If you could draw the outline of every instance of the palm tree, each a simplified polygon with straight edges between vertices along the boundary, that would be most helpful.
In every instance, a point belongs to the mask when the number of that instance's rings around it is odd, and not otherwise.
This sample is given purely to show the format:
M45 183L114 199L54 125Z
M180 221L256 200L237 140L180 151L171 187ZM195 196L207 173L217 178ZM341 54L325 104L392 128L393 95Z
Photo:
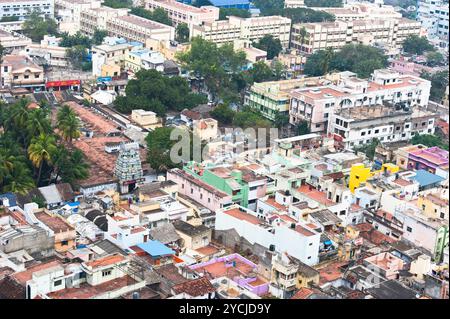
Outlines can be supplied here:
M13 155L9 154L8 150L0 149L0 184L3 184L3 182L7 176L9 176L14 167L15 158Z
M328 73L331 61L333 58L334 53L333 49L329 47L329 48L326 49L325 52L324 58L321 65L323 74L327 74Z
M30 112L26 124L26 128L28 135L29 140L38 135L43 133L48 135L51 131L51 125L48 116L48 111L40 108L41 109L36 109Z
M22 194L35 187L34 181L30 173L30 171L26 164L22 162L14 162L14 168L11 173L10 178L8 178L9 182L5 183L4 188L3 186L3 191L7 192L20 193Z
M5 52L5 48L0 44L0 67L3 62L3 57ZM3 88L3 83L1 75L1 66L0 68L0 89Z
M305 28L306 27L302 27L299 31L299 36L301 47L303 47L303 45L305 42L306 37L308 33L307 32Z
M28 152L29 158L35 167L38 168L38 174L36 183L38 186L41 177L42 169L44 162L50 164L52 161L52 154L54 154L57 148L55 136L42 133L38 136L32 138L30 146L28 148Z
M63 105L58 112L57 117L57 126L61 132L62 137L72 145L72 139L80 137L80 122L75 113L69 106Z

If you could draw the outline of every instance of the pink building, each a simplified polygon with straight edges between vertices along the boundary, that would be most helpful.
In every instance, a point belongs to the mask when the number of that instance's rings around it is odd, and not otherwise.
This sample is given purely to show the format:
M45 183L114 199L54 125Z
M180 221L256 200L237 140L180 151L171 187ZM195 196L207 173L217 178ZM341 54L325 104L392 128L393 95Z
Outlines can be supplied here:
M167 172L167 179L172 181L178 184L178 192L188 197L214 212L223 207L232 203L232 197L229 195L211 186L180 169L176 168Z
M418 105L421 106L426 106L428 102L431 85L430 81L411 75L402 75L392 70L384 69L374 71L370 80L361 79L356 77L351 73L341 72L338 85L334 85L318 86L298 89L294 90L290 93L291 97L289 109L290 120L290 124L295 125L305 120L309 124L311 132L325 132L333 127L328 122L335 110L366 106L368 107L382 104L389 101L394 104L400 102L410 106Z
M402 270L404 265L403 260L395 256L388 252L384 252L377 255L372 256L364 259L364 264L367 268L388 279L397 279L399 275L399 271Z
M423 72L433 73L433 68L423 65L401 59L397 60L393 60L390 65L391 69L398 72L402 74L407 74L415 76L419 76Z

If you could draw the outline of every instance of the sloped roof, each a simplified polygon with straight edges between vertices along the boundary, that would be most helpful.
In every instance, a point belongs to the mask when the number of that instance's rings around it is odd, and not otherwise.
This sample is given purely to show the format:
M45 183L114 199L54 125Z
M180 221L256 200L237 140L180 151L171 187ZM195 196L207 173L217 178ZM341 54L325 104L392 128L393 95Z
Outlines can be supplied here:
M25 299L25 287L20 284L10 276L6 276L5 278L1 279L0 280L0 299Z
M215 292L216 290L214 286L211 283L206 277L202 277L197 279L183 283L180 284L173 287L174 292L177 294L183 293L183 292L189 295L190 296L195 297L204 295Z
M168 244L179 240L180 238L173 224L169 223L167 223L155 228L150 230L150 235L152 239L157 240L164 244Z

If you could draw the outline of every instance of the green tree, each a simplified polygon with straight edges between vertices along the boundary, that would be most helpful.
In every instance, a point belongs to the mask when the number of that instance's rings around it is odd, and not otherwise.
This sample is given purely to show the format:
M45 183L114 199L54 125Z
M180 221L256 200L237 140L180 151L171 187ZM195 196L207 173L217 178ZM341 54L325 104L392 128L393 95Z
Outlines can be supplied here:
M80 137L80 122L74 111L69 107L65 104L59 111L57 115L57 126L60 131L61 135L65 141L68 141L70 146L72 144L72 140Z
M227 17L231 16L235 16L239 17L246 18L250 17L250 13L248 10L235 8L220 8L219 16L219 20L227 20Z
M67 47L69 48L75 46L81 46L85 48L87 48L91 47L92 43L92 39L82 34L80 33L82 32L78 32L73 35L69 35L68 33L63 33L61 37L62 38L60 44L61 47ZM98 38L98 32L96 29L97 35L96 35Z
M153 169L154 169L158 172L162 172L175 167L178 167L179 165L172 162L170 158L170 151L172 147L176 142L169 139L173 128L167 127L163 127L161 128L157 128L153 131L148 134L146 138L147 146L148 146L147 161Z
M108 34L109 33L105 30L95 29L94 33L92 37L92 41L94 45L98 45L102 44L104 39Z
M430 98L430 100L435 101L433 102L441 103L443 97L447 86L449 85L449 75L448 71L444 70L434 73L435 74L430 74L425 72L421 74L421 77L430 81L431 81Z
M172 23L166 11L162 8L156 8L152 13L153 20L157 22L171 26L172 26Z
M272 123L268 120L262 116L260 112L246 108L241 111L242 112L237 112L234 117L233 121L233 125L240 128L245 129L250 127L257 128L268 128L272 127Z
M224 44L219 47L214 43L198 37L195 37L191 42L190 50L177 55L178 60L182 63L183 67L199 78L203 78L206 85L213 98L217 97L223 90L230 87L233 74L240 72L246 61L245 53L242 51L235 52L232 44Z
M432 51L431 52L427 52L426 57L428 66L433 67L440 65L444 62L444 57L441 53Z
M420 55L427 51L433 51L435 50L433 46L428 40L426 37L421 37L417 35L410 35L404 40L403 45L403 51L407 53L413 54Z
M51 164L52 155L57 149L55 137L53 135L41 134L38 136L33 138L29 147L28 148L28 152L29 158L33 164L38 170L38 172L36 184L39 185L41 177L43 165L44 163Z
M421 135L417 134L412 137L411 142L413 145L422 144L428 147L438 146L439 147L446 150L449 150L449 145L442 140L442 139L435 135L429 134L423 134Z
M179 23L176 28L176 41L180 42L181 43L187 42L189 39L190 31L188 25L185 23Z
M267 59L271 60L273 58L278 56L278 55L282 50L282 46L280 40L277 38L275 38L271 35L265 35L265 36L261 38L258 42L254 43L253 44L254 47L258 48L267 52Z
M308 8L288 8L283 11L283 16L290 18L292 21L292 23L305 23L324 22L331 21L329 22L335 21L335 16L326 12L312 9Z
M26 125L27 137L28 137L26 145L28 145L28 141L31 141L32 138L41 134L51 134L51 125L48 111L44 109L40 108L38 109L34 109L31 111L29 111L27 120Z
M231 109L228 105L224 104L219 104L215 109L210 112L210 115L220 123L220 124L225 125L230 125L233 123L233 119L236 113L236 112Z
M87 60L88 53L85 46L81 45L76 45L66 50L66 56L68 59L73 68L78 69L82 69L82 70L90 63Z
M253 3L259 10L260 8L261 15L265 16L278 15L282 15L284 8L284 1L280 0L254 0Z
M3 57L5 53L5 49L1 44L0 42L0 65L4 64L3 63ZM0 89L3 88L3 81L0 81ZM2 79L1 73L2 71L1 69L3 68L0 68L0 79Z
M367 157L371 160L373 160L374 159L376 147L380 144L380 141L378 139L374 138L375 139L372 139L371 143L362 146L356 147L355 147L354 151L365 153Z
M46 18L42 17L40 11L34 10L28 17L23 24L22 29L24 34L30 38L35 42L39 42L43 39L45 35L58 35L57 28L57 24L55 20L51 18Z
M369 77L375 69L385 68L388 64L387 58L382 51L376 48L359 44L348 44L341 48L341 50L334 52L330 49L318 51L309 56L305 64L304 73L310 76L320 76L334 70L343 71L349 71L357 73L358 77L365 78Z
M305 135L310 133L310 128L308 122L304 120L300 121L295 127L295 128L297 135Z
M104 0L105 1L101 4L112 8L132 8L132 4L133 4L132 0Z
M86 163L84 155L79 149L69 150L61 144L53 154L52 159L53 167L54 183L56 183L60 177L61 181L65 183L69 183L73 186L77 186L74 184L78 181L85 179L89 176L89 165Z
M288 114L285 112L277 112L275 116L275 118L274 125L279 129L286 126L289 122L289 114Z
M305 0L305 2L304 2L307 7L343 7L343 1L341 0Z
M120 112L125 113L129 113L134 109L142 109L155 112L159 117L164 117L169 110L177 111L181 111L186 108L191 109L199 104L206 103L206 97L191 92L188 84L186 80L177 76L169 78L164 76L156 70L142 70L136 73L136 78L129 81L125 91L127 96L118 96L114 103L116 109Z
M249 71L249 74L251 78L251 82L249 83L257 82L261 82L268 81L273 79L273 72L271 68L263 61L259 61L259 62L254 63L252 67Z
M193 0L192 3L192 5L198 7L205 6L209 6L213 5L207 0Z

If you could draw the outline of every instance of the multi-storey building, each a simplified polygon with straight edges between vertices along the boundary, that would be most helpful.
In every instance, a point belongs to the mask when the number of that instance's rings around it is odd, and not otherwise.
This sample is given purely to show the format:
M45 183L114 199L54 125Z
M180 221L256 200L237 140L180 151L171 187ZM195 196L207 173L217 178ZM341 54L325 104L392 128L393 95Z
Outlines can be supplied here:
M351 108L361 106L366 106L382 104L388 101L395 105L400 104L410 107L415 105L427 107L431 85L429 81L414 76L404 75L385 69L380 70L375 70L370 80L363 80L350 75L345 77L341 76L340 84L336 85L319 86L295 90L291 92L290 115L290 123L295 125L302 121L307 121L312 132L326 131L331 113L338 109Z
M164 72L164 60L165 62L164 56L160 53L156 51L151 51L147 49L142 49L138 50L133 50L129 51L125 56L125 67L127 70L135 73L142 69L148 70L150 69L154 69L160 72Z
M106 66L118 66L119 70L124 67L125 63L125 58L128 52L134 47L133 44L129 43L122 39L111 38L106 37L103 44L92 47L92 71L94 76L100 76L103 74L102 69Z
M123 15L108 20L106 24L106 29L111 36L122 37L129 41L137 41L145 44L148 39L151 39L163 41L169 41L174 39L175 35L175 28L134 15Z
M58 22L58 27L61 32L67 32L70 34L74 34L80 30L81 11L96 8L100 8L103 1L101 0L55 0L55 17Z
M109 7L101 6L101 7L82 10L80 16L80 31L84 34L91 36L93 35L96 29L107 30L107 22L111 20L128 14L128 9L114 9Z
M443 40L443 47L448 49L449 25L449 5L448 1L442 0L418 0L417 20L422 24L422 26L427 32L427 34L430 39L435 38Z
M0 28L0 43L2 47L9 50L22 49L31 44L32 40L29 38L19 33L12 31L6 30L5 28L1 27Z
M317 264L319 260L319 256L320 234L311 228L304 222L286 221L274 213L273 218L265 220L257 217L256 213L236 205L227 207L216 211L216 220L215 229L219 231L224 231L233 229L242 237L252 244L256 243L273 251L281 253L287 253L304 263L311 266Z
M302 23L294 24L292 28L291 47L299 50L307 54L311 54L319 50L323 50L329 48L336 50L341 48L347 44L354 44L361 43L366 45L381 44L388 47L389 54L393 54L398 53L404 40L411 35L419 35L421 32L421 26L419 22L407 19L402 18L398 19L364 19L349 21L342 21L338 20L334 22ZM307 35L303 36L301 31L304 27Z
M345 147L350 149L356 146L360 146L366 144L370 144L375 138L384 143L389 142L408 141L416 134L433 134L435 127L435 115L430 112L416 108L412 109L408 107L402 108L397 108L393 105L376 105L372 106L361 106L343 109L338 109L331 113L328 123L328 133L333 133L342 136Z
M287 80L262 82L253 84L251 88L248 91L246 95L244 104L261 112L263 116L271 120L275 120L277 114L288 114L290 98L290 92L295 89L302 88L306 86L316 85L320 85L320 83L324 83L325 77L322 81L319 77L313 78L306 78Z
M3 57L1 65L2 70L1 75L1 86L16 88L27 88L32 90L39 89L43 89L45 85L44 71L43 68L34 63L28 56L20 55L7 55Z
M255 41L267 35L271 35L279 39L284 47L288 47L289 43L291 26L291 19L279 16L266 16L260 17L242 18L234 16L230 16L227 20L207 22L200 26L194 26L192 36L199 36L205 39L213 42L219 44L232 42L237 39L243 39Z
M65 67L69 64L66 55L67 48L58 46L60 38L56 38L51 36L46 35L40 44L31 43L24 48L24 53L33 58L42 59L46 65L50 66L59 67Z
M394 6L384 5L379 5L367 2L361 3L355 2L346 4L342 7L314 7L313 10L318 10L329 13L335 16L336 20L340 20L349 21L361 19L379 19L402 18L402 13L395 11Z
M205 23L210 23L215 21L219 19L219 8L212 6L204 6L199 8L189 5L178 2L175 0L145 0L145 8L152 11L158 8L162 8L168 15L171 20L175 26L181 23L186 23L188 26L192 35L193 26L199 26Z
M24 20L35 10L40 12L42 16L50 17L54 17L54 0L0 0L0 19L7 17L16 17L20 20Z

